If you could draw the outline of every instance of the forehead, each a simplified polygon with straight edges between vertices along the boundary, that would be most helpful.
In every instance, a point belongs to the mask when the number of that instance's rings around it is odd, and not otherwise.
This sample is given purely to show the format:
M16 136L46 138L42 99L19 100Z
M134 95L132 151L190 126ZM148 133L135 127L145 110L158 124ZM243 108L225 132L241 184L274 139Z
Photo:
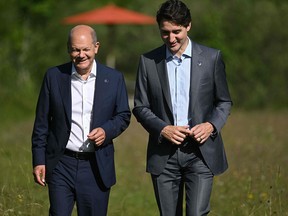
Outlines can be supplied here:
M90 42L93 41L91 34L72 34L71 37L71 41L74 42L84 42L82 43L86 42Z
M91 36L89 35L74 35L76 36L72 36L71 39L71 46L77 46L75 47L82 46L80 47L85 46L89 46L93 45L93 40Z
M161 29L159 30L168 31L174 31L181 30L186 27L177 24L173 22L164 20L164 21L161 22L159 28Z

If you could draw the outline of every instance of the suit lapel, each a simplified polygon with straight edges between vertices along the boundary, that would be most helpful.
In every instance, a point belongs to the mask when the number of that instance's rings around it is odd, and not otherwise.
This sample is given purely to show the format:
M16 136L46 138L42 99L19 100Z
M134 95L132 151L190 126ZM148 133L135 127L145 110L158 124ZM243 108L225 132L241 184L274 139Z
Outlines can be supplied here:
M97 72L96 77L94 94L93 109L93 113L92 124L90 125L96 126L94 125L99 125L96 121L98 120L97 116L101 115L101 109L99 109L99 103L100 105L102 104L103 94L107 91L108 91L107 87L109 82L109 78L105 75L105 69L102 65L97 62Z
M58 67L61 73L60 74L58 86L59 86L60 95L62 99L66 116L71 126L72 108L71 87L71 71L72 63L69 63Z
M195 103L198 98L199 85L199 81L201 76L201 69L203 62L202 57L201 55L202 51L199 45L191 40L192 44L192 56L190 74L191 72L190 81L190 89L189 93L190 99L189 104L188 115L191 116L193 112ZM159 56L160 57L155 60L158 74L164 97L168 105L171 115L173 112L170 92L169 82L167 72L165 57L166 49L165 51L165 46L162 46L161 51Z
M198 95L199 87L200 82L199 82L201 75L201 71L200 69L203 63L201 55L200 55L202 51L198 44L192 41L192 56L191 67L190 86L190 99L188 113L189 111L188 115L191 116L194 109L194 106L197 99L199 99L197 95Z
M68 120L71 126L72 111L71 80L71 73L72 63L67 63L69 64L62 65L58 67L61 73L60 74L58 86L59 86L60 95L62 99L64 107L65 112ZM104 93L102 92L107 90L107 83L109 83L109 79L105 76L105 72L102 65L97 63L97 74L95 84L94 98L93 107L93 115L94 117L92 120L93 125L98 123L93 121L98 118L94 118L99 114L100 110L97 106L102 103L101 102L101 95Z
M156 59L156 64L159 80L162 87L162 92L170 110L171 114L173 113L172 110L171 94L170 93L169 81L167 72L166 61L166 48L164 44L161 48L161 53L160 51L159 59Z

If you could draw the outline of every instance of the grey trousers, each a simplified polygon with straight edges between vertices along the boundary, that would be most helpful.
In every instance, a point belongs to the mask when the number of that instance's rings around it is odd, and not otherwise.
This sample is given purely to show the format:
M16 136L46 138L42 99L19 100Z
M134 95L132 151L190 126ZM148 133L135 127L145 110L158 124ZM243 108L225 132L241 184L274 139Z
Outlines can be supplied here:
M183 212L183 190L185 191L186 203L186 216L202 216L207 215L210 211L210 199L213 181L213 174L203 161L198 147L192 146L195 144L190 143L178 147L174 154L170 157L164 170L159 176L151 175L156 199L161 216L182 216Z

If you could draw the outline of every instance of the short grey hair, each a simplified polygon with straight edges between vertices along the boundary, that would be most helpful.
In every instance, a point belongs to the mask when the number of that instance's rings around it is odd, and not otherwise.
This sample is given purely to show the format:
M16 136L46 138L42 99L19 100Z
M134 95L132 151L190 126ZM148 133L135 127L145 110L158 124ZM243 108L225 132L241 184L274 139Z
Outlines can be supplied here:
M97 42L97 35L95 30L91 27L87 25L78 25L74 27L70 30L70 31L68 35L67 46L69 52L71 48L71 41L72 35L75 30L76 29L81 27L85 27L90 30L92 40L93 44L96 44Z

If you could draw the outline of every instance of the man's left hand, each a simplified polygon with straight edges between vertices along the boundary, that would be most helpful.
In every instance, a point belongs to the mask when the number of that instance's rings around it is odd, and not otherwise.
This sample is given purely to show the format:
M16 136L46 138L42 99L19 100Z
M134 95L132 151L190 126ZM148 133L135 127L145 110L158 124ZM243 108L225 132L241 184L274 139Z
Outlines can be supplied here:
M92 141L94 141L96 146L100 146L104 143L106 136L104 129L103 129L99 127L94 129L89 133L87 137Z
M191 128L190 132L192 133L188 134L201 144L203 144L209 137L214 130L214 128L212 124L208 122L203 123L199 124Z

